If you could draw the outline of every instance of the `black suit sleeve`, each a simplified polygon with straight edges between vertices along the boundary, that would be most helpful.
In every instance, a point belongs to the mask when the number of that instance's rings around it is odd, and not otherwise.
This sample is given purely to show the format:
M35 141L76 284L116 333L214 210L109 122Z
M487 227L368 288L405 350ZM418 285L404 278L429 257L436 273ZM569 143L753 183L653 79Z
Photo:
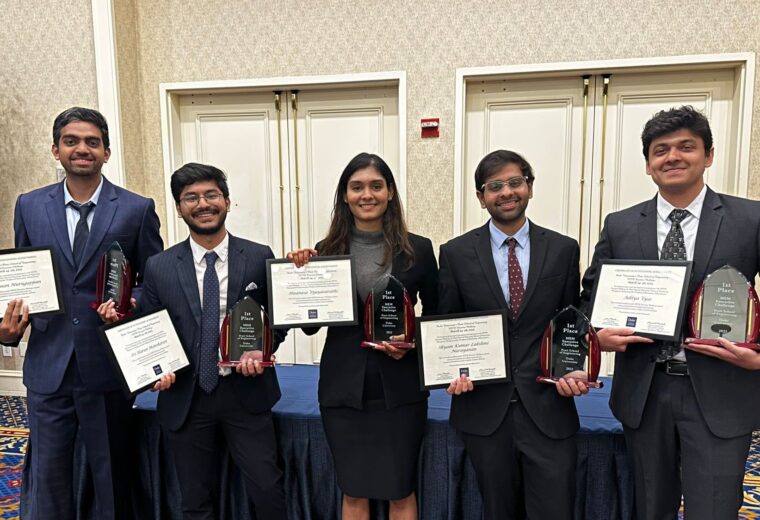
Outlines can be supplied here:
M580 299L580 307L583 312L589 315L591 311L591 299L596 278L602 261L612 258L612 252L611 245L608 234L609 224L609 215L605 221L599 240L595 248L593 258L582 279L582 289Z
M446 246L441 246L439 258L440 262L440 267L438 277L438 312L441 314L451 314L463 312L464 306L457 282L450 264Z
M138 305L139 312L150 312L162 306L162 303L158 295L155 285L155 276L153 272L155 269L152 259L147 259L145 266L145 270L142 287L142 296Z
M572 259L568 267L568 271L565 284L563 299L563 308L570 305L579 306L580 267L579 256L580 258L580 249L576 241L573 245Z

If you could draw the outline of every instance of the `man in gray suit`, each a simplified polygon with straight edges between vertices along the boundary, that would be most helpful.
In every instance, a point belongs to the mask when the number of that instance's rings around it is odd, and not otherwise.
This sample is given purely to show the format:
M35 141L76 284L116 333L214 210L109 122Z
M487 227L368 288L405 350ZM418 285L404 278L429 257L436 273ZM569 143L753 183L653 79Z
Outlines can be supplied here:
M622 422L634 473L637 517L649 520L676 519L682 493L687 519L735 519L742 502L742 481L753 429L760 426L760 407L756 404L760 389L760 355L751 350L740 348L723 339L719 348L698 344L667 344L636 336L630 328L607 328L598 332L603 350L617 352L610 405L615 416ZM659 112L644 127L642 138L647 173L659 188L655 198L607 216L591 265L582 280L582 300L588 303L601 262L606 259L693 260L693 272L687 302L706 275L728 263L741 271L748 280L753 280L760 270L760 202L715 193L705 185L704 172L713 162L712 134L707 119L692 107L686 106Z
M175 171L170 181L177 211L191 230L188 239L149 259L145 271L142 310L149 311L165 306L191 362L191 368L179 374L167 374L153 388L161 391L157 410L158 420L169 439L180 485L184 520L212 520L219 517L215 497L219 481L216 470L220 454L218 433L222 432L234 461L241 471L248 496L255 504L257 518L277 520L286 518L282 471L278 468L276 442L271 409L281 396L274 368L263 368L261 351L244 353L235 371L217 367L220 326L227 310L248 294L262 306L267 300L266 259L275 257L269 247L229 235L224 224L230 206L229 191L224 172L212 166L190 163ZM112 304L100 308L99 313L109 322L114 318ZM278 332L274 342L276 346L285 336Z

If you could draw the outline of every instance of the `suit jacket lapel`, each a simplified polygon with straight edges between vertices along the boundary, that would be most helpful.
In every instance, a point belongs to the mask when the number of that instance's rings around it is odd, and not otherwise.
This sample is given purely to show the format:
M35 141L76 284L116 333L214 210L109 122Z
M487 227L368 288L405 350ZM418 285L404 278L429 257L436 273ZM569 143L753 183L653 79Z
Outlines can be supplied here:
M491 246L491 238L487 222L485 225L481 227L476 235L474 244L477 256L482 268L487 282L500 307L507 308L507 303L503 294L494 262Z
M112 221L118 207L118 197L113 185L107 179L103 178L103 185L95 211L92 224L79 267L78 272L80 272L88 263L98 249L103 240L106 233L110 227Z
M177 271L181 287L196 321L197 326L200 327L201 319L201 304L193 257L188 238L184 243L177 256Z
M68 232L66 210L63 193L63 181L48 193L50 198L45 205L46 211L50 225L63 257L74 267L74 262L71 243L69 237Z
M228 263L228 274L227 307L228 310L237 303L242 285L244 282L245 266L246 260L244 251L236 238L230 235L229 240L228 255L227 259ZM267 302L261 302L266 305Z
M721 209L722 205L720 197L708 187L705 197L700 217L693 258L694 262L693 266L692 279L701 282L708 273L706 272L714 247L719 231L723 216Z
M537 226L531 222L529 229L530 243L530 258L527 285L520 310L518 316L518 320L527 306L534 292L543 267L546 256L548 244L545 235L544 229Z
M657 211L656 196L652 199L644 206L641 212L642 219L638 225L638 232L642 255L642 259L651 260L659 260L657 240Z

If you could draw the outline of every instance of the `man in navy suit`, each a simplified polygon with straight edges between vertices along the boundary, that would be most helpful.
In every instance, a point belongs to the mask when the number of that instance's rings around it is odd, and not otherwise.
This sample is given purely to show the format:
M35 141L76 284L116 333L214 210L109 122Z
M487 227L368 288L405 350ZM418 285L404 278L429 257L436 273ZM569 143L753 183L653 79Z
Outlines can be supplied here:
M512 370L510 383L479 385L464 375L451 382L447 392L453 395L449 422L462 433L466 450L474 468L482 496L485 520L520 519L572 519L574 510L576 447L574 436L580 425L573 400L563 396L583 393L588 390L582 381L566 380L559 389L535 382L540 370L540 343L545 327L560 309L577 303L579 284L579 245L574 239L541 227L526 218L525 212L533 193L534 175L530 164L519 154L503 149L486 154L476 169L475 182L479 201L491 216L489 222L441 246L440 259L438 311L442 314L508 309L509 356Z
M743 501L742 482L753 429L760 427L760 408L757 404L760 382L760 354L720 339L721 347L698 344L666 344L635 335L631 328L607 328L598 332L602 349L616 352L614 381L610 401L611 410L622 423L634 473L637 516L648 520L675 519L683 493L686 518L712 520L735 519ZM709 121L689 105L660 112L647 122L641 135L647 172L659 189L654 198L607 216L591 265L584 276L582 298L587 304L603 259L646 260L669 259L693 261L693 275L689 284L687 303L705 276L728 263L739 270L751 282L760 271L760 202L715 193L705 184L704 171L713 164L714 151Z
M191 368L180 374L167 374L153 388L162 391L158 400L158 419L169 439L180 484L184 520L212 520L219 515L215 510L215 492L219 488L216 467L221 453L218 432L222 432L233 459L242 472L248 497L254 501L257 518L269 520L286 519L286 513L282 472L277 463L277 447L271 409L281 396L274 368L263 368L261 351L245 352L235 371L217 368L220 326L227 310L248 294L261 305L267 301L266 259L275 257L269 247L229 235L225 226L226 215L230 208L229 190L224 172L212 166L188 163L172 174L171 189L178 212L190 229L190 238L149 259L146 269L142 307L146 311L166 307L191 362ZM276 332L275 347L284 337L284 333ZM105 319L110 320L114 317L112 308L106 310Z
M14 225L16 247L52 247L57 265L65 312L48 317L31 317L31 332L24 362L23 381L27 388L31 451L25 476L29 479L28 517L34 520L74 518L75 511L72 486L74 442L78 429L85 446L89 467L93 476L97 519L124 518L130 510L127 434L131 403L123 394L117 377L96 332L102 321L90 306L96 299L96 277L99 260L113 242L119 242L140 281L148 257L161 251L163 247L153 201L113 185L101 174L101 168L110 156L108 129L105 119L96 110L74 107L60 113L54 121L52 153L66 171L66 180L19 196L16 203ZM0 342L17 345L29 319L22 301L10 302L0 327Z

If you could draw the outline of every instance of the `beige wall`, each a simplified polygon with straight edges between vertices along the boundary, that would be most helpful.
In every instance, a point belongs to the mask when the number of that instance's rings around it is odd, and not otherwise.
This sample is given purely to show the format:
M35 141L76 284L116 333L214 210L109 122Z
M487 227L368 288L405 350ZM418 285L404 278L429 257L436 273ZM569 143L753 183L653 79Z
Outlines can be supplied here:
M755 0L723 1L689 1L677 5L664 1L640 0L497 1L297 0L231 2L227 0L129 0L136 5L136 20L124 21L137 30L138 82L142 101L141 121L124 128L124 134L142 134L143 163L139 171L128 170L127 179L139 174L144 180L145 191L155 197L163 212L163 180L158 87L163 82L230 79L395 70L406 70L408 83L408 212L411 229L440 243L450 238L453 209L454 116L455 70L459 67L676 55L760 51L760 4ZM755 102L752 142L751 196L760 197L760 109ZM441 138L424 140L419 137L419 120L423 117L441 117ZM754 97L760 100L760 80Z
M64 109L74 105L97 106L97 97L90 0L64 0L33 2L26 0L1 0L0 5L4 25L0 33L0 146L0 248L13 247L13 209L17 194L54 182L57 163L50 152L52 141L52 122L56 115ZM14 357L0 357L0 369L21 368L21 360L14 349Z

